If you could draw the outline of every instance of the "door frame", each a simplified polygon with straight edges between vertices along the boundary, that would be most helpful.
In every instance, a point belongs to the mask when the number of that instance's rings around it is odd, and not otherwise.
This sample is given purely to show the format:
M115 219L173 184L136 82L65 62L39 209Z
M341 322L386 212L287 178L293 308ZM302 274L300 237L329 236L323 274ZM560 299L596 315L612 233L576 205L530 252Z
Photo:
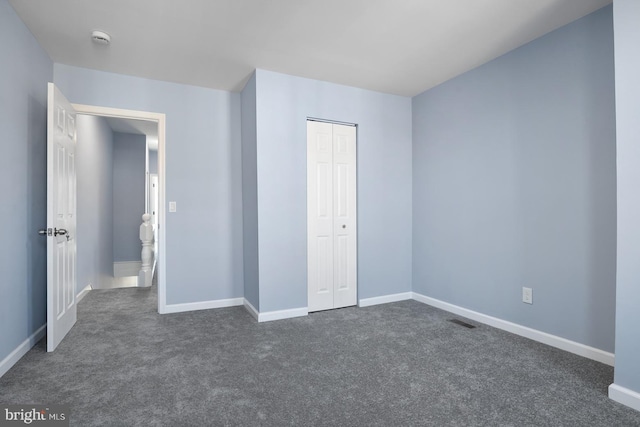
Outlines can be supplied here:
M91 115L94 116L141 120L157 122L158 128L158 199L159 206L158 213L159 239L158 276L158 312L161 314L167 313L166 306L166 225L165 184L166 180L165 171L165 160L166 118L165 114L134 110L130 110L71 103L75 109L77 114Z

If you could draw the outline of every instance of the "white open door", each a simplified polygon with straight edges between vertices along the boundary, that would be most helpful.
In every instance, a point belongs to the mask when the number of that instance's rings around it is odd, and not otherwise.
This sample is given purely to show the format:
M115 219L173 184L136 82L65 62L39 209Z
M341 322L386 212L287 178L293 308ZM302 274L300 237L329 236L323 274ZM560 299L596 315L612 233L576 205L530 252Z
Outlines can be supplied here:
M158 230L159 218L158 220L159 210L159 180L158 174L150 174L149 180L150 184L149 193L150 198L149 209L151 216L151 222L153 226L154 234L154 263L158 258L158 246L159 239Z
M158 212L159 208L158 199L158 184L159 182L157 174L150 174L149 179L149 197L150 201L149 206L149 212L151 215L151 222L154 226L154 229L157 228L158 220Z
M58 345L76 322L76 303L75 299L76 277L76 176L75 159L76 137L76 113L71 105L53 83L48 83L47 146L47 351L53 351Z

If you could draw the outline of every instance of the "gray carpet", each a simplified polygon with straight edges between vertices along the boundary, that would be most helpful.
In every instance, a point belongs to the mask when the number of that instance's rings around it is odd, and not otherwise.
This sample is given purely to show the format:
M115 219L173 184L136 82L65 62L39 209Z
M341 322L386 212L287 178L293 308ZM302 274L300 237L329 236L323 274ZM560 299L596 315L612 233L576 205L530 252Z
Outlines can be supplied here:
M156 311L155 287L148 289L93 290L79 305L78 323L53 354L46 354L43 340L0 380L0 403L71 404L71 425L148 426L226 425L305 426L327 425L358 426L466 425L471 426L640 426L640 413L607 399L607 387L613 380L613 368L486 326L470 329L446 321L454 316L414 301L408 301L365 308L350 308L312 314L307 317L259 324L241 307L159 316Z

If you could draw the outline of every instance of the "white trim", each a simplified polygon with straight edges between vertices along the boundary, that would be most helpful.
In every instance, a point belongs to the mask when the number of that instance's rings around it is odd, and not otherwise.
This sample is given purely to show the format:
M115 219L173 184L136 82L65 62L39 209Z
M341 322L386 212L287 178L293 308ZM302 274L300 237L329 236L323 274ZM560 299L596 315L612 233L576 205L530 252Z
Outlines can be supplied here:
M257 320L255 321L259 321L259 313L255 307L245 298L244 301L244 306L247 311Z
M624 387L618 385L614 383L610 385L608 391L609 398L617 402L627 406L640 412L640 393L634 391Z
M412 299L413 297L412 292L406 292L404 293L400 293L387 295L376 297L361 299L359 301L359 307L366 307L376 305L389 303Z
M283 310L266 312L258 312L258 322L263 322L279 320L291 318L307 316L308 314L308 307L303 307L299 308Z
M142 261L125 261L121 262L113 262L113 274L116 278L120 277L124 277L137 276L140 271L142 265Z
M89 284L79 292L76 297L76 303L79 303L92 289L91 284Z
M46 323L23 342L0 362L0 378L13 367L33 346L45 336L47 324Z
M158 166L159 188L159 209L158 213L159 227L159 253L158 260L159 264L158 277L158 313L166 313L166 237L167 233L166 224L166 213L165 196L166 184L165 161L166 123L166 115L162 113L157 113L141 111L77 104L72 104L77 113L107 117L112 117L154 121L158 123Z
M166 305L164 313L175 313L211 309L241 306L244 302L244 298L232 298L230 299L223 299L189 303L173 304Z
M490 316L442 301L413 292L413 299L426 304L476 321L485 324L552 346L614 367L614 354L592 347L544 332Z
M308 116L306 121L312 121L324 123L334 124L353 127L357 127L357 124L355 123L348 122L344 122L319 118Z

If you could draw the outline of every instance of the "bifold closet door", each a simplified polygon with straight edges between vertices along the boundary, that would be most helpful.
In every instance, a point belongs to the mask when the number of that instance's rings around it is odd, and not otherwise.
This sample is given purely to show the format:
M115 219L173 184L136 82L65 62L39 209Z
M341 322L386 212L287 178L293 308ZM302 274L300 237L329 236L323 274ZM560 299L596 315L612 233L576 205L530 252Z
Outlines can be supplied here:
M313 121L307 121L307 167L308 259L308 311L316 311L350 306L357 304L357 235L356 212L356 127Z

